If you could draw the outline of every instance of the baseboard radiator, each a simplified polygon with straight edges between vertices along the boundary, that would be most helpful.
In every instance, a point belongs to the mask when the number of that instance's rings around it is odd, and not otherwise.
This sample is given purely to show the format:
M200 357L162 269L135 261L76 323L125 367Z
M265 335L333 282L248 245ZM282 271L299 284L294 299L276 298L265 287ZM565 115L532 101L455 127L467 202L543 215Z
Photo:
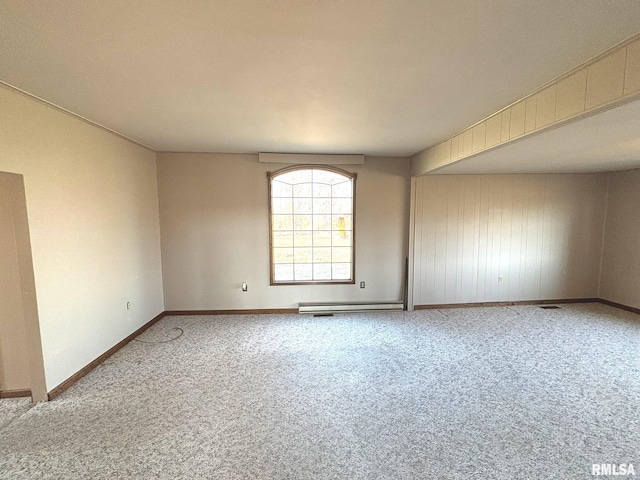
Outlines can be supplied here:
M381 311L404 311L404 303L401 299L396 301L382 302L300 302L298 309L299 313L326 314L339 313L358 312Z

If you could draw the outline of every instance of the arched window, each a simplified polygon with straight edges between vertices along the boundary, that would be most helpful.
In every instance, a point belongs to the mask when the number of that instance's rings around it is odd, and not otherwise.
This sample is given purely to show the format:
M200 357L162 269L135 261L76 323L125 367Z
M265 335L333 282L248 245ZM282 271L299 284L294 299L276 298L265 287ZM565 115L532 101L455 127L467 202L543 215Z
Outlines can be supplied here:
M336 168L322 166L286 167L269 175L271 284L338 283L354 283L354 239L355 185L356 175Z

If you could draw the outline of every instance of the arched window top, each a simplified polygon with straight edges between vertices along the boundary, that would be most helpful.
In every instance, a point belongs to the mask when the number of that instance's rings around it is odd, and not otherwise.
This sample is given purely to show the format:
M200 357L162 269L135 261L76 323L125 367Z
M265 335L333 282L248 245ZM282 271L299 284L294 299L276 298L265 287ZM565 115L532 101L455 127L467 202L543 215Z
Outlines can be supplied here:
M327 283L354 283L354 199L356 175L337 168L325 166L291 166L269 174L271 258L271 284Z
M338 168L326 166L293 166L291 167L286 167L275 172L269 174L270 179L276 179L280 182L292 185L311 182L332 185L352 180L356 178L356 174Z

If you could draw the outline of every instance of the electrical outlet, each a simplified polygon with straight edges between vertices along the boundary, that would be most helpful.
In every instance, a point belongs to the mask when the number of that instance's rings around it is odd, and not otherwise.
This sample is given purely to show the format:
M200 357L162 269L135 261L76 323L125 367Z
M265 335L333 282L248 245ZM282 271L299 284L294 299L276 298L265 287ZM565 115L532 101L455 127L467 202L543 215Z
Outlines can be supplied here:
M498 283L502 283L503 281L503 276L498 276Z
M246 282L243 282L241 287L243 292L246 292L248 290L248 286Z
M362 281L360 283L360 288L363 289L365 288L365 283L366 282Z
M127 302L126 305L126 309L129 310L131 309L131 302Z

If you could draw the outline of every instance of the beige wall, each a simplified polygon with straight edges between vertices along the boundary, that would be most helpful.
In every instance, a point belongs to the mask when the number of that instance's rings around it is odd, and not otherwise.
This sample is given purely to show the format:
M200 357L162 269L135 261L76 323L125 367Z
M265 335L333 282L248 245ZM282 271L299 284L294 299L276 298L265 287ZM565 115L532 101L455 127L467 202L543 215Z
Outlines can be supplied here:
M14 229L12 206L12 175L0 173L0 324L0 391L30 389L31 385L25 326L24 320L18 258L17 241Z
M366 158L365 165L347 166L347 170L358 173L356 208L357 221L356 242L356 281L366 281L366 289L360 289L358 285L310 286L269 286L269 249L267 183L266 172L277 170L285 165L258 163L257 155L158 153L158 169L165 304L167 310L192 309L247 309L292 308L302 301L388 300L401 298L408 225L409 161L404 158ZM241 292L241 282L248 282L248 292Z
M579 175L501 175L423 176L415 179L414 204L415 235L414 240L413 304L417 305L597 297L598 280L606 197L606 174L584 174Z
M293 308L301 301L382 300L401 298L408 239L409 159L367 157L365 165L348 167L357 174L357 211L356 280L368 282L364 291L356 285L316 286L269 286L267 187L266 173L283 165L257 163L257 155L155 153L0 86L0 171L18 173L24 177L47 389L52 389L164 309L219 309ZM637 249L640 172L612 173L599 292L598 287L608 175L554 175L423 176L415 179L414 304L424 304L590 297L598 296L639 308L640 254ZM15 263L2 264L6 285L15 280ZM241 293L240 283L247 281L250 291ZM2 250L13 248L5 238ZM9 379L5 370L0 379Z
M2 87L0 93L0 171L19 173L24 176L35 280L47 385L49 391L163 310L155 153L57 110ZM128 300L133 308L126 310Z
M611 173L610 177L606 224L602 262L602 269L600 285L600 297L604 299L640 309L640 170Z

